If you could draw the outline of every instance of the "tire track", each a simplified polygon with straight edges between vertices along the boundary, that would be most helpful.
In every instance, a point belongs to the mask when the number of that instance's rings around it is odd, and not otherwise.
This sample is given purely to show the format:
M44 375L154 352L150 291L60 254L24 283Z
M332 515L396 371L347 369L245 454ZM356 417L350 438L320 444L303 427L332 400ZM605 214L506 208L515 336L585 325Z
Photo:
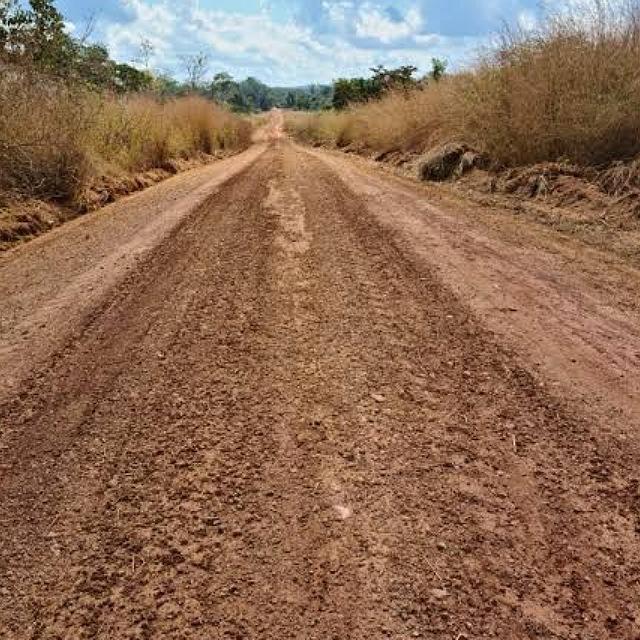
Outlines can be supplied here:
M639 632L637 457L618 442L597 437L599 427L538 386L431 270L407 257L393 235L376 223L367 206L323 161L282 141L272 145L253 167L232 179L150 256L68 348L0 410L0 419L14 429L0 483L0 636L11 638L258 638L263 639L478 638L634 638Z

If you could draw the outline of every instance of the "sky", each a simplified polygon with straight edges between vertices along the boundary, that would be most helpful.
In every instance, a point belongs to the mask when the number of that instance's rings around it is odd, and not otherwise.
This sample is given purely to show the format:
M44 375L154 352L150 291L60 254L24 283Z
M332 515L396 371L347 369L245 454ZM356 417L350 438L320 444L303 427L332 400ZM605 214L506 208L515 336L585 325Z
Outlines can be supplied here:
M150 41L153 46L151 67L181 78L183 57L201 52L208 54L210 74L225 70L238 79L253 76L271 85L292 86L330 82L337 77L367 75L370 67L380 64L391 67L412 63L426 72L432 57L445 58L453 69L469 63L478 50L488 44L504 22L530 28L537 20L539 0L347 0L59 0L55 3L67 20L69 31L83 33L89 20L94 22L91 39L105 44L115 60L131 63L137 59L142 39Z

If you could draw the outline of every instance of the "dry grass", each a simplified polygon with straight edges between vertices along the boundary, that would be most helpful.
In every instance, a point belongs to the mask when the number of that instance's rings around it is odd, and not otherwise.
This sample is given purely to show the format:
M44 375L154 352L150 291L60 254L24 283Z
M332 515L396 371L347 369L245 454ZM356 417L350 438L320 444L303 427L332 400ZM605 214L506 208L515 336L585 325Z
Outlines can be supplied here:
M480 146L496 159L510 165L565 159L584 164L595 164L630 158L640 151L640 18L637 3L609 5L602 3L586 2L571 14L551 16L545 28L533 34L507 33L499 50L480 64L477 70L461 84L462 130L471 143Z
M338 112L330 111L318 113L288 112L285 117L285 126L287 131L297 138L310 144L325 145L335 145L341 147L351 144L357 139L352 130L355 115L359 110L353 109ZM361 144L365 145L364 140L359 140Z
M189 159L199 155L244 148L250 143L251 126L249 122L202 98L190 97L164 102L150 96L139 96L120 98L90 93L33 75L29 71L4 68L0 76L0 193L71 202L78 198L91 180L99 175L131 173L164 166L173 159Z
M312 143L356 146L378 152L399 151L421 152L443 141L460 140L488 154L495 162L508 166L560 160L593 165L632 158L640 151L640 5L637 1L603 2L587 0L579 4L573 1L571 10L550 15L543 26L534 32L512 31L504 34L499 45L477 62L472 71L451 76L444 81L410 93L389 95L381 100L338 113L289 117L288 128L293 134Z
M46 82L25 72L2 69L0 75L0 192L9 192L56 199L70 199L78 194L90 173L91 169L87 152L88 136L92 119L92 108L82 94L65 86Z
M202 98L188 97L163 103L151 97L136 96L128 98L100 100L89 145L91 150L97 157L128 171L140 171L163 166L174 158L188 159L200 154L212 154L217 151L244 148L249 144L251 129L249 122Z

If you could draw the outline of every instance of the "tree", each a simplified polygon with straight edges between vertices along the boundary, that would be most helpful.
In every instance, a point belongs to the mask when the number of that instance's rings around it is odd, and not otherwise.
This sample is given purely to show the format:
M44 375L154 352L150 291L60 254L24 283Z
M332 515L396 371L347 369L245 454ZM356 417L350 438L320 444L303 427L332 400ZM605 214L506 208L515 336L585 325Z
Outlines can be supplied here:
M66 32L63 17L54 6L52 0L29 0L30 9L26 9L16 0L0 0L0 55L15 63L30 63L40 70L59 75L68 75L72 70L77 53L77 45Z
M115 88L116 70L116 65L109 57L108 51L103 45L97 44L78 46L74 67L77 76L85 82L97 88Z
M229 74L225 72L220 72L215 75L210 87L211 98L221 103L231 104L239 93L239 88L238 83L234 81L233 77Z
M349 104L365 102L378 97L382 91L382 87L380 83L377 79L369 78L354 78L348 79L342 78L334 81L333 94L333 107L338 110L346 108Z
M249 77L238 85L245 106L247 111L267 111L273 107L273 102L271 98L269 87L255 78Z
M432 58L432 68L429 74L429 76L433 81L437 82L445 75L448 64L447 61L437 58Z
M285 102L285 106L290 109L295 107L296 105L296 95L293 91L289 91L286 96Z
M175 96L180 94L182 87L180 83L171 76L165 74L161 74L152 77L152 89L158 94L162 96Z
M146 38L142 38L140 42L138 53L137 57L134 60L134 62L141 64L146 71L148 72L150 68L150 62L155 52L155 47L151 41Z
M115 72L116 90L122 93L137 92L150 90L154 84L154 77L147 71L141 71L130 65L126 64L117 64L115 68Z
M348 79L342 78L335 81L333 88L333 108L342 109L353 103L360 103L379 98L386 92L399 89L406 90L417 85L417 81L413 76L417 70L415 66L407 65L392 69L388 69L382 65L370 69L373 75L369 78L354 78Z
M187 83L192 91L196 91L201 85L209 67L209 57L207 53L203 52L180 56L187 79Z
M381 65L370 69L373 75L372 79L379 87L382 92L394 89L401 88L405 89L415 85L417 81L413 78L413 74L417 71L417 67L410 65L401 66L395 69L388 69Z

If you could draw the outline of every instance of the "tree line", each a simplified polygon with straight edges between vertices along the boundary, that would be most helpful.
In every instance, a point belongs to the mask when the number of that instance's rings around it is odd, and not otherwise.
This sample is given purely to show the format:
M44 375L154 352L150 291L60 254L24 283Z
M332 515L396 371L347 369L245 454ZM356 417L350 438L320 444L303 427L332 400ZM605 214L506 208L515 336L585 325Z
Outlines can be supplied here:
M181 96L189 94L198 94L228 105L234 111L247 113L268 110L274 107L310 110L321 109L331 105L333 87L325 85L311 85L307 87L291 88L270 87L253 77L238 82L225 72L218 72L209 80L209 56L204 52L181 56L180 60L185 80L177 80L169 75L156 72L150 65L154 52L153 44L145 38L141 41L138 54L131 64L112 61L106 46L89 42L90 26L81 37L74 37L66 31L64 18L52 0L30 0L27 7L17 0L0 0L0 63L15 65L66 81L82 83L91 88L119 93L142 92L153 92L162 96Z
M204 52L181 56L184 78L181 82L168 75L155 72L149 65L154 53L152 42L142 39L138 54L131 64L113 61L103 44L89 42L90 26L81 37L74 37L66 31L64 18L52 0L30 0L27 7L18 0L0 0L0 62L16 65L65 80L116 93L153 92L162 96L180 96L188 94L198 94L226 105L233 111L245 113L267 111L275 107L309 111L331 109L343 109L349 105L378 99L391 90L405 90L439 80L446 71L446 62L433 58L431 72L422 78L416 78L417 67L409 65L391 69L380 66L371 69L372 77L339 78L330 85L315 84L303 87L288 88L270 87L252 76L239 82L226 72L217 72L211 78L209 56Z
M343 109L352 104L363 103L378 99L392 91L405 91L426 86L430 82L438 82L446 72L447 64L444 60L437 58L432 58L431 71L421 78L415 78L418 68L412 65L405 65L390 70L381 64L369 70L373 74L369 77L341 78L333 82L333 88L332 107L337 110Z
M275 107L309 111L325 109L331 107L333 95L333 89L331 85L314 84L302 87L271 87L253 77L240 81L235 80L228 72L219 72L214 75L213 79L209 82L197 78L192 75L189 83L189 89L216 101L227 105L234 111L244 113L267 111ZM187 60L186 65L192 67L192 61ZM202 61L202 54L198 54L198 59Z

